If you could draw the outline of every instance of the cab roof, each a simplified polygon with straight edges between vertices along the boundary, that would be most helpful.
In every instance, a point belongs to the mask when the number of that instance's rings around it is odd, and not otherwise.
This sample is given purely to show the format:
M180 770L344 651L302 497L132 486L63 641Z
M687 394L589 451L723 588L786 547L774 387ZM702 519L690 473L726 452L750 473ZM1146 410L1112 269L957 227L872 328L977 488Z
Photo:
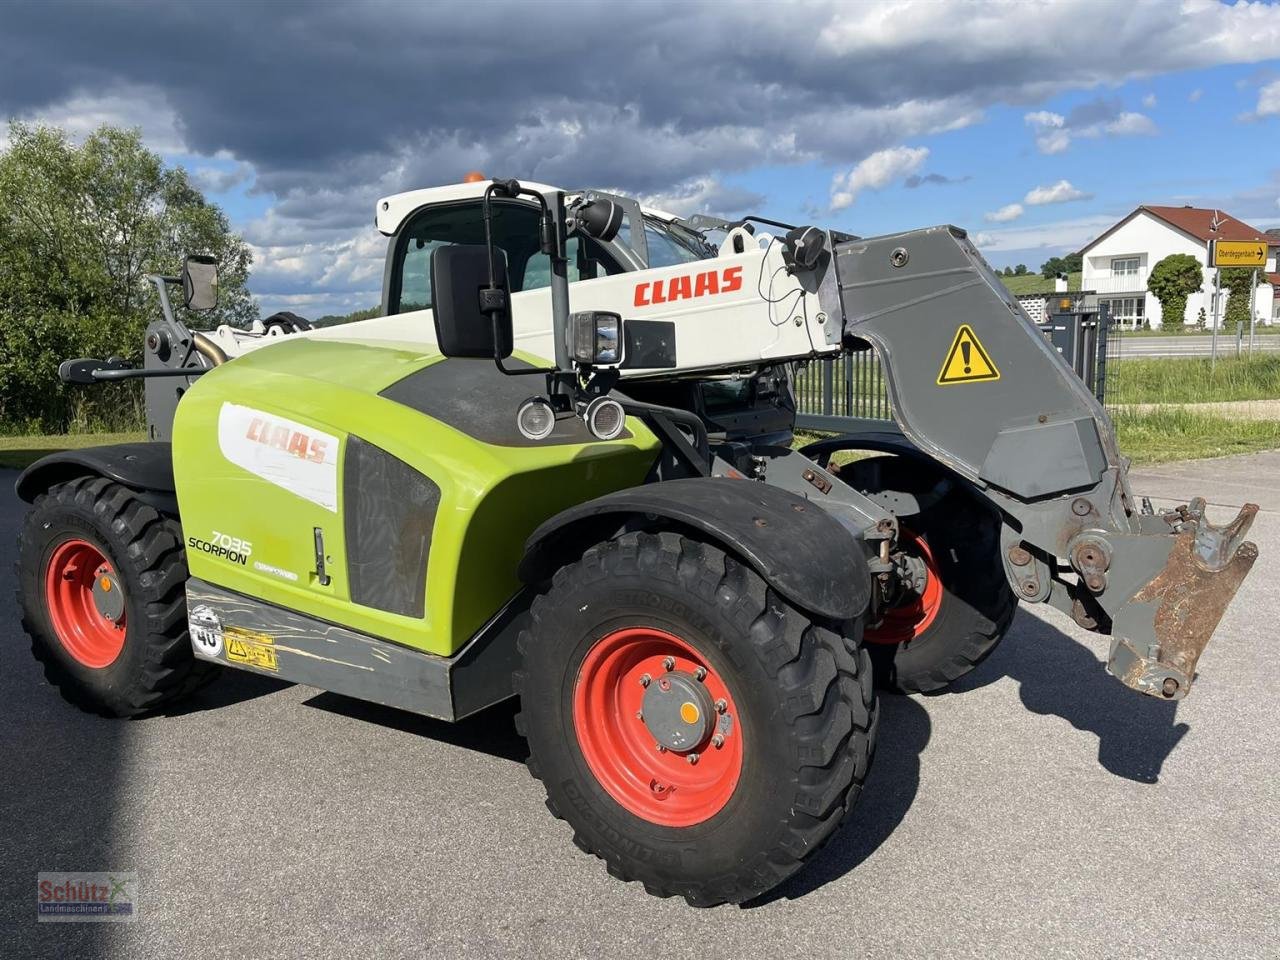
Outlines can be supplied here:
M417 210L429 205L481 198L492 180L485 180L451 184L409 191L384 197L377 202L375 214L375 225L380 232L388 237L394 235L409 216ZM520 180L523 186L544 193L560 191L571 192L564 188L531 181ZM641 206L645 214L668 220L676 219L673 215Z

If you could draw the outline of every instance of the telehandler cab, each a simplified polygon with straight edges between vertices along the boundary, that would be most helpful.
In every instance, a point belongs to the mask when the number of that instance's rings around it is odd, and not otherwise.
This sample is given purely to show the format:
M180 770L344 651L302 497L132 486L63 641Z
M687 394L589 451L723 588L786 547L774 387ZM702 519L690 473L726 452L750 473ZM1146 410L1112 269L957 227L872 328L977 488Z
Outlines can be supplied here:
M998 644L1019 601L1047 602L1112 638L1109 668L1126 685L1155 698L1186 696L1202 651L1258 552L1243 538L1257 508L1249 504L1224 528L1209 524L1202 499L1163 514L1134 498L1107 414L1006 292L961 229L944 226L867 239L764 220L678 219L615 195L506 180L482 180L388 197L377 204L376 226L389 237L381 318L320 330L287 313L247 330L195 331L177 320L167 291L181 283L188 308L216 303L216 264L189 257L181 278L154 277L164 315L148 329L142 368L115 359L67 361L59 372L69 383L145 377L151 441L55 454L22 473L17 492L33 505L21 537L18 571L24 624L48 677L72 703L112 716L135 716L179 699L227 665L453 721L511 697L549 806L613 875L698 905L746 901L794 874L833 834L856 802L872 756L878 716L874 687L935 691L973 668ZM792 365L851 349L875 349L883 365L896 425L792 449ZM843 449L873 454L836 468L830 458Z

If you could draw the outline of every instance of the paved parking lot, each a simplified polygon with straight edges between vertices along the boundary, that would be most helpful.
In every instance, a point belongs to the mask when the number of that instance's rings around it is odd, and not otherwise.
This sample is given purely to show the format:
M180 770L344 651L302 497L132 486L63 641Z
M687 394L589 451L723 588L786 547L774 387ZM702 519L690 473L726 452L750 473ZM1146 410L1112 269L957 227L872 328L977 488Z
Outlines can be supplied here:
M10 592L0 600L0 956L229 957L339 956L702 957L1275 957L1280 931L1280 779L1280 685L1276 680L1277 560L1280 556L1280 453L1145 470L1134 479L1139 492L1182 498L1199 493L1228 508L1254 498L1265 507L1254 528L1262 557L1205 655L1192 697L1173 705L1130 694L1102 669L1108 641L1085 633L1051 610L1022 611L1005 643L957 692L931 697L886 697L878 756L857 817L809 869L760 903L699 912L607 878L602 864L571 846L568 827L546 814L540 785L528 778L508 707L453 726L266 679L232 673L172 715L119 723L78 714L42 681L18 626ZM132 870L140 872L140 915L133 924L35 924L35 880L38 870ZM0 544L12 545L20 513L10 474L0 471Z

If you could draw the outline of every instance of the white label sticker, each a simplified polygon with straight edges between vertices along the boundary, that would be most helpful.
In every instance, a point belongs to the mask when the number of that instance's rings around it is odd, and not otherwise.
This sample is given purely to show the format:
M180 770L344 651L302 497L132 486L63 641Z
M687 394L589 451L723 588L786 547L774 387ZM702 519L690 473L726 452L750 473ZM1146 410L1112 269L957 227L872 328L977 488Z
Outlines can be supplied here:
M337 461L339 442L337 437L287 418L231 403L224 403L219 414L219 443L222 454L230 462L286 490L336 513L337 509Z
M203 656L216 657L221 655L223 648L223 633L220 621L215 612L208 605L198 605L189 612L189 629L193 648Z

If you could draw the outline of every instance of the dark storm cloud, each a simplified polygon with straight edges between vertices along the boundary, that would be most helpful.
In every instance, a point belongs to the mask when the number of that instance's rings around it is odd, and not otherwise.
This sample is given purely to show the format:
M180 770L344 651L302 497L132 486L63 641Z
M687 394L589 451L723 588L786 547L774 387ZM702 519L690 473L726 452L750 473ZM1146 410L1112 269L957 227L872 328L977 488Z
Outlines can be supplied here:
M1054 93L1206 64L1268 59L1280 45L1280 12L1205 2L1072 0L1048 6L918 2L759 4L668 2L317 3L267 2L184 3L120 0L78 4L11 1L0 6L0 117L71 117L82 126L104 116L141 124L149 138L164 124L187 152L208 157L220 153L252 166L254 190L276 199L272 213L245 229L255 245L292 249L292 261L355 258L354 230L367 229L374 199L397 190L453 181L470 168L573 186L600 185L696 205L732 200L718 177L763 165L814 162L845 166L911 138L976 122L992 103L1033 104ZM1091 23L1106 23L1107 56L1082 56L1078 44L1063 41ZM327 263L322 267L271 268L282 283L344 282Z

